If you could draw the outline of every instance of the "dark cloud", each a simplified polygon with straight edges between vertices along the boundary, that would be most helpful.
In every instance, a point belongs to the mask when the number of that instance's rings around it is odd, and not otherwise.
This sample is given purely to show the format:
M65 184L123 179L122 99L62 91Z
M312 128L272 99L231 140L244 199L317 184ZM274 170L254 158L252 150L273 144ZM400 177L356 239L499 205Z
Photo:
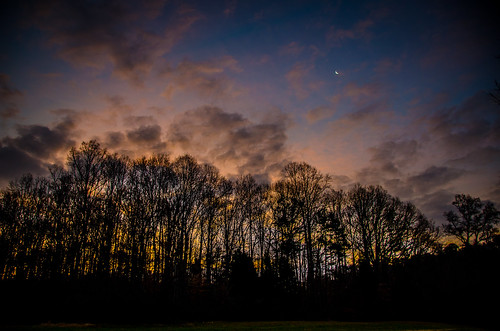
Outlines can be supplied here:
M407 179L407 183L413 187L417 192L427 192L434 189L445 186L447 184L457 179L464 174L463 170L453 168L445 167L431 166L420 173L416 175L411 176Z
M495 181L493 186L489 192L487 198L493 201L497 202L497 208L499 207L498 204L499 201L500 203L500 173L498 173L496 177L496 181Z
M0 100L4 100L9 99L13 97L22 96L22 92L10 85L10 79L8 75L1 73L0 74Z
M451 204L454 198L455 193L449 190L443 189L433 191L414 198L413 201L418 208L424 211L426 216L434 221L439 225L444 223L445 220L443 214L446 211L450 210L452 206Z
M58 152L66 149L75 144L74 140L71 137L72 129L76 126L71 118L65 118L51 128L40 125L18 125L16 129L18 135L14 138L8 137L2 138L2 143L7 146L13 147L30 154L31 156L42 159L48 159Z
M260 180L267 181L270 175L280 170L287 158L286 145L286 121L278 114L273 120L267 119L265 123L254 123L237 113L228 113L217 107L204 106L184 113L177 117L171 125L168 134L168 143L181 148L183 152L190 153L204 161L214 162L222 168L233 165L237 174L250 173Z
M138 2L122 1L75 1L53 0L35 3L30 10L32 23L37 27L46 32L50 43L58 48L58 54L68 62L78 65L103 69L111 62L113 66L113 72L136 83L141 83L143 76L149 73L155 61L170 50L170 49L191 25L201 16L197 13L184 6L171 10L167 18L163 18L165 1L142 1Z
M452 158L456 158L464 155L479 147L484 147L491 145L500 147L500 114L498 111L498 106L493 103L485 92L480 92L466 100L458 106L441 109L426 118L426 124L428 128L430 137L435 143L443 144L444 151Z
M369 152L372 152L371 162L372 166L375 166L382 172L394 174L398 174L402 168L407 167L410 163L416 159L417 155L418 143L414 140L404 140L402 141L386 141L375 147L369 148Z
M392 194L404 200L411 200L418 208L424 212L426 216L440 222L443 220L442 214L451 202L455 193L454 190L455 184L464 176L466 172L460 169L440 166L431 166L424 170L415 174L411 175L406 174L401 171L389 172L375 165L373 166L364 168L357 173L356 180L364 184L376 184L381 185Z
M43 161L32 156L28 153L14 146L0 146L0 188L5 186L12 180L19 177L24 174L29 173L36 175L43 175L47 173L47 168Z
M487 146L489 147L480 148L473 150L466 155L460 158L454 159L447 162L451 166L459 167L467 169L473 168L474 169L484 169L491 168L495 170L500 169L500 148L491 146Z
M128 140L134 143L142 144L146 143L150 144L159 142L161 135L161 127L158 125L144 125L136 129L127 132L127 136Z
M153 125L156 123L156 119L152 116L141 116L143 115L138 116L132 115L130 115L125 117L124 118L123 120L125 125L130 127L141 126L148 126Z
M241 114L233 113L227 113L217 107L206 106L191 110L186 112L179 116L171 123L168 135L170 141L184 148L191 148L202 149L202 146L195 146L196 142L194 137L202 136L206 138L202 141L203 145L209 142L210 138L217 138L226 133L248 124L248 122Z
M105 134L104 143L106 147L111 148L116 148L120 146L124 143L126 139L125 135L121 132L117 131L112 131L114 132L108 132Z
M131 108L126 102L124 97L119 95L112 95L110 96L105 96L105 100L109 105L111 109L111 110L115 110L127 113L131 112Z
M355 180L365 184L379 184L384 186L388 191L404 200L410 200L429 217L440 223L444 221L443 212L449 209L455 193L475 194L491 199L496 202L499 198L497 180L500 167L500 116L497 105L490 101L486 92L479 92L455 106L449 106L450 98L440 98L447 95L442 94L432 103L419 110L408 129L391 140L383 141L366 150L370 154L369 165L356 173ZM345 115L336 122L334 127L345 135L353 129L362 130L368 128L373 129L373 125L379 125L383 130L383 120L380 111L371 111L367 110ZM354 95L372 94L352 89ZM363 123L361 129L358 123ZM382 136L384 131L379 131Z
M56 113L65 115L61 120L50 127L39 125L18 125L16 129L18 135L14 137L5 137L0 140L0 185L4 185L10 180L29 172L35 175L47 174L47 165L57 160L59 152L66 152L71 147L75 145L73 138L75 125L75 118L69 110L54 111Z
M0 73L0 119L5 120L13 118L17 116L20 111L17 104L18 99L23 96L22 92L14 87L10 83L10 78L7 74Z

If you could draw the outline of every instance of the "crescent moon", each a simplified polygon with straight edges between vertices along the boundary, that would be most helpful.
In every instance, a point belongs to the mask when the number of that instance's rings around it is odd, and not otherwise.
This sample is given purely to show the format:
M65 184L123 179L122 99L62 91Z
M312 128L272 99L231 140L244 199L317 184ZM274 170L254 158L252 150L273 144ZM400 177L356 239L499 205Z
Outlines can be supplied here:
M336 70L333 72L337 75L339 75L338 71Z

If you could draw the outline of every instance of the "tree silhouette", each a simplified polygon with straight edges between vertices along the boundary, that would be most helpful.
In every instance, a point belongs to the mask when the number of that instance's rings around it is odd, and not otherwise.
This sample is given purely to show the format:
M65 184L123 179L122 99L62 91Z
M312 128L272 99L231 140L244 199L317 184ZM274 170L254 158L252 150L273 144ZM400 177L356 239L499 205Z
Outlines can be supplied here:
M313 281L315 276L315 264L314 243L316 239L317 227L319 218L323 209L323 203L324 195L329 186L329 177L322 174L316 169L306 163L302 163L292 162L285 166L282 172L282 181L289 194L289 198L300 224L300 229L305 246L307 273L307 280L310 285Z
M470 195L459 194L455 196L455 200L451 203L457 208L458 212L450 211L444 213L447 222L444 226L445 233L456 237L464 246L468 246L472 245L476 246L481 243L491 240L498 230L495 226L500 222L500 214L491 202L483 202L478 198L471 197Z
M164 154L134 159L110 153L93 140L69 150L66 166L52 166L47 177L22 176L0 192L0 290L14 307L45 298L47 305L24 309L33 318L77 319L86 316L103 318L114 306L118 311L113 320L136 316L154 316L159 319L224 319L234 313L240 318L331 318L380 317L389 311L402 312L405 308L397 303L410 297L420 298L410 308L416 312L423 311L433 293L450 296L458 285L449 281L464 268L462 261L475 261L475 267L481 274L462 277L467 288L484 290L484 286L476 286L477 279L494 279L499 274L492 263L500 249L493 241L500 215L492 203L458 194L453 204L459 212L446 212L448 223L443 229L474 249L439 250L439 230L411 203L401 201L379 186L356 185L346 191L336 190L331 186L329 177L305 162L292 162L284 167L278 180L270 184L258 184L250 174L230 180L221 175L215 166L201 163L191 156L185 155L172 160Z
M490 97L491 97L494 102L500 105L500 83L496 80L495 79L495 84L496 88L493 91L489 92ZM500 55L497 55L496 58L500 60Z

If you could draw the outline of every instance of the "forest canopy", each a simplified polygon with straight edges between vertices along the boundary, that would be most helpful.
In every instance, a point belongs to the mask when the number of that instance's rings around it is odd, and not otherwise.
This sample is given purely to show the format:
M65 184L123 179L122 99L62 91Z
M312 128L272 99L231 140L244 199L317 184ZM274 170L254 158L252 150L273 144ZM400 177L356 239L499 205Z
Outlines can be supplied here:
M431 251L437 243L437 229L411 202L403 202L380 187L356 185L347 192L333 190L329 177L306 163L292 162L283 168L279 180L271 184L258 184L250 174L231 181L220 175L216 168L208 164L200 164L191 156L185 155L172 160L165 154L131 160L126 157L109 153L94 140L69 151L66 168L52 167L48 177L33 177L29 173L13 183L1 194L1 231L2 251L0 272L3 279L45 279L64 277L75 279L91 275L123 277L131 280L150 278L157 282L200 276L209 283L228 273L235 253L247 255L260 275L268 268L305 286L316 278L331 277L349 267L356 267L364 263L372 268L404 258Z
M401 201L379 186L356 185L346 191L334 189L330 177L307 163L291 162L282 169L280 179L270 184L259 183L249 174L229 181L211 164L201 164L188 154L174 159L162 154L134 159L108 152L95 141L90 141L70 150L65 167L54 166L47 177L22 176L0 193L0 274L2 283L16 299L25 288L23 284L17 293L11 282L41 281L58 285L50 291L66 298L66 286L91 302L97 298L119 298L128 292L125 301L130 309L140 302L161 302L156 307L169 307L175 311L196 311L201 318L221 317L215 310L221 307L236 314L235 307L247 307L239 312L248 318L249 313L274 314L278 316L304 316L305 312L327 316L356 316L361 313L371 316L390 304L397 313L399 299L413 290L415 298L427 299L426 276L414 262L452 252L442 248L441 231L410 202ZM454 204L460 213L446 212L449 223L444 229L446 233L456 236L467 248L498 241L496 234L499 215L493 204L459 194ZM82 282L96 282L91 287L102 292L80 293ZM443 276L453 269L444 266ZM472 229L470 235L459 229ZM480 221L484 227L472 226Z

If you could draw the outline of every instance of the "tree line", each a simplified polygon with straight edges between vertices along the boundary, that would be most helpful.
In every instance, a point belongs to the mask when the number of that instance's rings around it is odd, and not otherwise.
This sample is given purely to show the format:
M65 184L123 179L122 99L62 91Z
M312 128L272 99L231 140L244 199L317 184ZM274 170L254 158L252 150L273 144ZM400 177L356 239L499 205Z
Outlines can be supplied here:
M33 177L29 173L13 183L1 194L1 279L23 279L78 278L90 276L113 276L136 280L152 279L156 282L182 280L199 274L208 283L226 276L235 253L247 255L260 275L267 267L283 277L291 277L305 287L319 277L331 277L347 268L356 267L364 263L375 269L384 263L430 251L436 243L436 229L412 203L402 202L379 187L358 185L347 192L332 190L329 177L308 164L293 162L285 166L278 181L270 185L257 183L249 174L231 181L221 176L216 168L207 164L199 164L193 157L186 155L171 161L167 155L158 155L131 160L125 157L109 153L93 140L69 151L67 168L52 167L48 177Z
M190 297L200 300L215 291L220 304L227 288L233 298L253 296L251 292L257 286L282 297L301 295L329 302L328 293L347 286L356 287L354 280L365 275L382 275L387 268L398 263L442 251L440 240L441 231L410 202L401 201L379 186L356 185L346 191L332 188L330 176L305 163L291 162L284 167L278 180L270 184L257 183L251 175L241 176L233 180L226 179L213 165L200 163L188 154L171 160L168 155L162 154L134 159L110 153L95 141L90 141L70 150L65 167L52 166L48 176L38 178L27 173L0 192L0 277L2 281L29 281L76 282L84 280L114 280L159 289L171 303ZM457 195L455 205L460 213L446 212L448 224L441 230L458 238L465 247L493 241L499 214L493 205L465 195Z

